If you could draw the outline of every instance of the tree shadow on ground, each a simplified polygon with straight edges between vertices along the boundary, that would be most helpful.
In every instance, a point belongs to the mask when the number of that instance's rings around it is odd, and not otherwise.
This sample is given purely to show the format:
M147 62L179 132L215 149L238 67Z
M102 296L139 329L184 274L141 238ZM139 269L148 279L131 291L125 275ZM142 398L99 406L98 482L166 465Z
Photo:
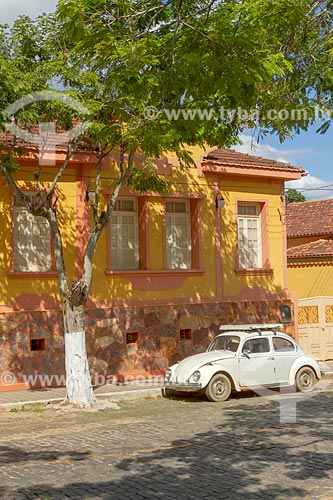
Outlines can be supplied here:
M52 451L44 450L43 451L27 452L23 449L18 447L0 446L0 467L12 463L16 464L21 462L36 461L43 461L47 462L54 461L58 460L62 458L67 458L71 460L83 460L88 459L91 454L89 451L83 452L77 452L72 450L68 451L60 451L56 450Z
M32 498L51 499L56 498L117 500L130 498L155 500L160 498L168 500L183 499L232 500L330 498L329 489L331 485L333 465L332 441L333 435L330 425L332 395L320 394L320 405L312 398L298 403L297 423L285 425L279 421L279 407L277 402L264 399L254 406L251 400L240 400L237 405L231 403L219 406L223 412L223 424L219 423L218 413L214 413L211 430L197 433L189 438L175 440L161 444L161 440L149 440L150 449L140 449L137 445L118 454L112 454L112 442L103 455L75 464L75 477L82 478L62 486L44 484L11 490L0 487L0 498ZM191 423L191 413L175 410L175 425L186 425L186 417ZM212 411L206 411L211 404L198 402L204 419L212 416ZM160 423L161 427L168 424L171 417L166 414L165 421ZM93 474L98 468L98 475L87 477L88 473ZM93 462L98 457L98 463Z

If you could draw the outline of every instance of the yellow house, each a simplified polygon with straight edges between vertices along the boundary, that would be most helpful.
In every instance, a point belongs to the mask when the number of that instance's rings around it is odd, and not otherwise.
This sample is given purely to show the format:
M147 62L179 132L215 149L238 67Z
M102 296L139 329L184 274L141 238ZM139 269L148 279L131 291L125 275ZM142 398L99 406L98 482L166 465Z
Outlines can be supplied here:
M290 203L287 208L288 273L289 288L297 294L298 302L299 341L303 348L318 359L333 359L333 199L318 200L301 203Z
M301 178L302 168L243 154L228 149L214 149L208 152L195 152L196 167L180 169L176 159L167 158L156 161L157 170L170 184L170 192L164 195L123 191L118 199L109 228L100 239L94 259L93 279L86 311L87 346L93 383L104 383L118 377L132 377L160 374L169 365L187 355L204 350L210 339L218 333L220 324L244 323L283 322L288 333L295 334L293 299L287 288L286 230L285 223L284 181ZM55 265L49 227L44 220L30 215L0 177L0 226L2 235L0 245L0 390L42 385L61 385L64 381L64 344L60 303ZM73 157L58 185L58 217L63 237L65 262L71 279L75 280L81 270L90 224L91 210L89 197L94 188L95 154L80 150ZM38 164L38 152L32 148L25 148L25 155L20 159L21 167L16 176L21 187L34 192L33 174ZM104 161L102 173L105 202L110 195L115 172L116 158L111 156ZM55 169L66 153L58 149L55 156L46 159L41 180L45 185L53 179Z

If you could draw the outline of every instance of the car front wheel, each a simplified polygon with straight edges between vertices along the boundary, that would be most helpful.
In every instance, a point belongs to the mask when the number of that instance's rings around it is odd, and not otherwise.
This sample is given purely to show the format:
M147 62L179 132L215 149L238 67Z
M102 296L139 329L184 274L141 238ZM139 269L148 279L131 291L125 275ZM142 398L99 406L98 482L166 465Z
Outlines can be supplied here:
M211 401L215 402L219 402L226 401L229 397L231 393L232 388L231 383L229 379L226 375L222 374L217 374L213 376L205 390L206 397Z
M297 390L304 393L307 392L311 392L313 389L316 382L316 377L314 371L309 367L303 367L297 372L296 379L296 384Z

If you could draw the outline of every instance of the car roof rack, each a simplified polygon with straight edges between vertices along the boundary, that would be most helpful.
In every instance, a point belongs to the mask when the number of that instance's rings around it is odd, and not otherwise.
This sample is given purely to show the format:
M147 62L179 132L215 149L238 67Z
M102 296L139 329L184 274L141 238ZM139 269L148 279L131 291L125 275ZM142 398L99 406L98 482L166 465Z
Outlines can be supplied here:
M283 325L281 324L277 324L273 323L275 324L239 324L225 325L221 325L219 328L220 331L245 331L249 333L252 333L257 332L260 336L262 331L271 330L275 335L277 332L277 330L281 329Z

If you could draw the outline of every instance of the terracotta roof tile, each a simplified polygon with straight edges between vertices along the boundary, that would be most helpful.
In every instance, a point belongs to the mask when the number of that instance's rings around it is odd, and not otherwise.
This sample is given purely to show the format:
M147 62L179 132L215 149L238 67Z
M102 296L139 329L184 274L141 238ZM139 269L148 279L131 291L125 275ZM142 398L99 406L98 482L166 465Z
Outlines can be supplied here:
M80 123L75 123L69 133L62 129L51 130L40 133L39 125L35 124L31 126L21 126L20 134L14 136L11 132L5 131L0 131L0 143L4 144L5 147L12 147L12 146L32 149L38 151L43 144L47 151L66 151L68 143L71 137L71 132L74 133L74 137L79 135L79 131L82 131ZM94 151L94 147L91 141L84 136L79 139L77 150L80 151Z
M288 249L287 254L288 259L304 258L317 257L333 257L333 240L329 239L329 240L322 239L316 241L294 247Z
M295 203L290 203L287 207L287 215L286 219L287 223L287 237L299 237L319 235L333 235L333 199L328 199L326 200L320 200Z
M300 166L293 166L287 163L281 162L243 153L237 152L234 150L223 148L218 148L211 151L204 156L204 160L217 162L222 165L229 166L252 167L252 168L282 170L290 170L298 172L305 172Z

